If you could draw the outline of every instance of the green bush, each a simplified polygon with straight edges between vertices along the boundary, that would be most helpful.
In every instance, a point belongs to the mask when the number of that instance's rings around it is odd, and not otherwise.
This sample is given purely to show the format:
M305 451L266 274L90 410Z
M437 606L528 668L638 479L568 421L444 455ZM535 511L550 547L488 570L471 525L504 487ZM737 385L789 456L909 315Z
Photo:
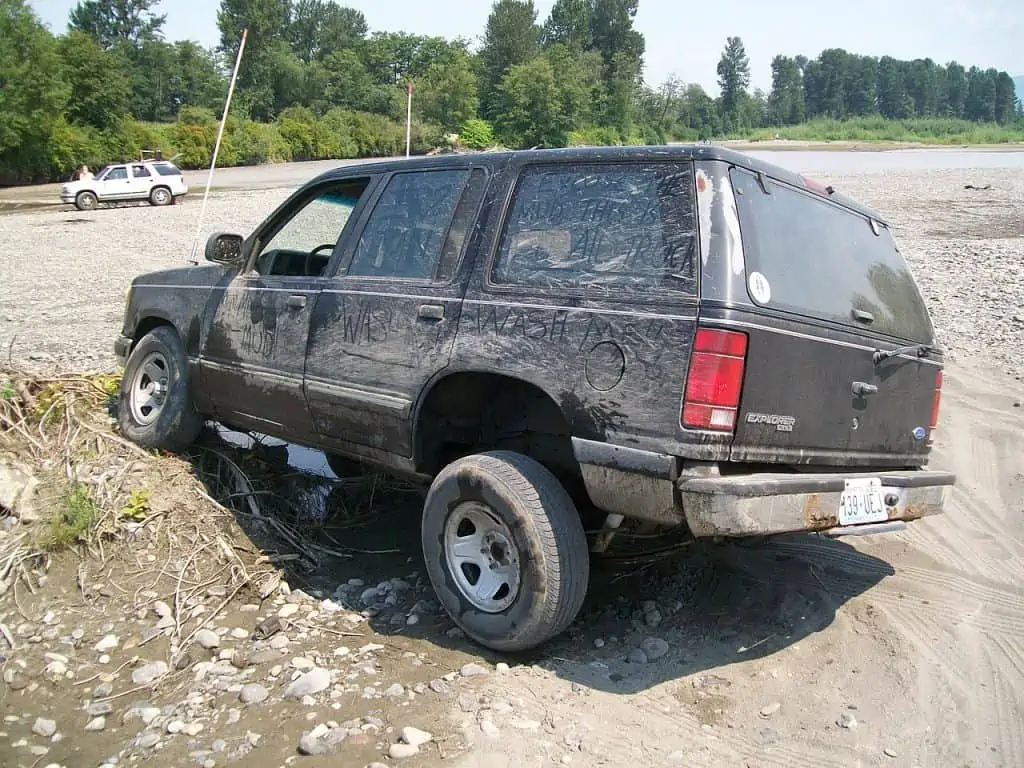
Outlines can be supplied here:
M459 138L461 143L468 147L475 149L486 149L495 145L496 141L494 131L490 123L481 119L470 119L463 124L459 132Z
M591 126L568 132L568 146L614 146L623 144L622 139L617 129L609 127L601 127Z
M262 124L248 119L240 122L237 128L232 134L232 143L235 153L235 159L239 165L257 165L265 163L281 163L290 161L292 157L291 147L282 137L275 124Z

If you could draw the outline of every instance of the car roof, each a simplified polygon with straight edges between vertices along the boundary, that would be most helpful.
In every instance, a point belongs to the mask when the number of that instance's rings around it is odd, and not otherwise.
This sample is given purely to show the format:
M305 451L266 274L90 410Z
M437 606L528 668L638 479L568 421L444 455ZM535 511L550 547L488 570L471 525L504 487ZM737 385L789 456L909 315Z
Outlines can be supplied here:
M806 188L804 176L744 152L723 147L694 144L651 146L580 147L468 153L452 153L440 155L389 159L339 167L320 174L310 184L350 177L354 173L385 173L397 170L438 169L454 166L464 167L467 163L496 169L513 161L527 163L642 162L676 160L716 160L739 166L801 188ZM823 197L888 226L888 222L879 212L837 191Z

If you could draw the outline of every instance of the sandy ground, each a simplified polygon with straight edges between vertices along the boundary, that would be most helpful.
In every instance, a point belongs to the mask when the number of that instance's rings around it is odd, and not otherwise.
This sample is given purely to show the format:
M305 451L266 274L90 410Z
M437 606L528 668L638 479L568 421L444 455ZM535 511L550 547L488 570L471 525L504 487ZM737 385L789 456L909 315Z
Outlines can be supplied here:
M934 466L958 473L945 515L919 522L901 534L834 541L796 535L755 547L701 547L667 565L634 573L599 576L581 618L568 634L529 658L501 659L462 641L431 605L416 544L416 499L408 500L386 532L370 529L345 543L379 550L383 535L396 554L344 560L317 574L319 595L297 600L323 630L291 630L277 670L245 670L220 687L203 687L188 677L162 691L133 693L129 671L113 677L116 708L105 731L83 733L92 688L4 687L0 755L14 755L11 766L99 765L106 756L120 756L119 764L220 765L243 760L255 768L289 764L362 766L385 756L403 725L425 728L436 738L402 765L513 766L1024 766L1024 367L1018 354L1024 340L1024 182L1019 171L986 171L987 192L964 190L979 175L969 171L847 175L828 179L891 217L950 353ZM47 211L0 217L0 231L7 246L0 273L0 344L18 364L42 368L107 367L120 321L124 288L141 271L184 263L199 203L190 200L172 208L130 207L90 212ZM155 617L109 605L99 615L75 602L78 591L55 576L48 592L23 607L33 620L0 603L0 620L18 632L19 649L4 660L37 680L47 662L43 651L71 654L80 679L95 670L94 644L109 631L137 639L112 655L108 670L139 654L151 659L159 650L135 646ZM350 627L321 600L350 579L373 585L397 578L412 586L399 603L402 619L392 622L387 611ZM283 188L221 193L211 199L208 228L246 232L286 195ZM329 699L290 703L280 695L297 657L333 669L336 679ZM350 736L334 757L295 757L300 735L317 724L335 720L368 737ZM68 611L62 632L81 625L87 634L72 652L49 640L40 616L46 606ZM248 631L291 599L283 596L253 611L227 608L217 626ZM156 724L163 740L151 751L141 745L140 698L165 708ZM241 683L256 681L271 689L268 702L233 715ZM31 732L37 716L53 716L64 739L58 742ZM166 733L176 719L207 724L195 739ZM333 594L347 612L362 609L359 585ZM356 650L373 641L370 663L333 655L339 643ZM256 748L217 751L217 738L240 742L258 733ZM666 651L644 665L626 660L640 646ZM224 634L224 645L259 653L265 645ZM460 668L477 661L488 674L461 676ZM206 704L183 705L197 685ZM424 617L416 626L402 624L413 612ZM352 639L331 633L355 628ZM385 695L396 682L403 692Z

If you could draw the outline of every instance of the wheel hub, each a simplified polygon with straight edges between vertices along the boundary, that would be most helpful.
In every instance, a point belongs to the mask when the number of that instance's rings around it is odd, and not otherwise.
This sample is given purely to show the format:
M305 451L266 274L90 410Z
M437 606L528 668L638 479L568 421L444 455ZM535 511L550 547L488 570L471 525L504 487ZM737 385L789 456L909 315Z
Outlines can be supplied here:
M133 420L145 427L158 419L166 400L168 390L169 368L166 358L159 352L153 352L145 357L132 378L129 393L129 406Z
M509 528L490 507L479 502L464 502L453 511L445 526L444 539L446 558L449 572L462 595L476 608L487 613L498 613L508 608L518 596L520 586L519 553Z

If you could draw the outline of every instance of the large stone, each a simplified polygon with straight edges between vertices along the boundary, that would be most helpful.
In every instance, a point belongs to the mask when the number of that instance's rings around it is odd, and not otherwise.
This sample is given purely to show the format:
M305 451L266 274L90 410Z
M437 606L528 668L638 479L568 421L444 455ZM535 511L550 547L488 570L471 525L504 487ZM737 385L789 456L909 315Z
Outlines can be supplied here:
M646 639L642 642L640 647L646 655L649 661L653 661L663 657L668 653L670 648L667 642L661 638L651 637Z
M403 727L400 732L400 741L411 746L419 747L432 741L433 737L430 733L424 731L413 727Z
M243 686L239 694L239 698L241 702L247 705L258 704L266 700L269 696L269 691L263 685L256 683L252 683Z
M204 628L196 632L194 639L196 643L204 648L209 649L217 648L220 644L220 638L217 633L209 629Z
M147 685L165 676L169 670L168 665L163 661L154 661L137 668L132 672L132 680L137 685Z
M285 690L284 697L291 699L298 699L321 692L330 686L331 680L330 672L323 668L315 668L294 680Z
M56 732L57 728L55 720L40 717L33 723L32 732L41 737L46 738L52 737Z

